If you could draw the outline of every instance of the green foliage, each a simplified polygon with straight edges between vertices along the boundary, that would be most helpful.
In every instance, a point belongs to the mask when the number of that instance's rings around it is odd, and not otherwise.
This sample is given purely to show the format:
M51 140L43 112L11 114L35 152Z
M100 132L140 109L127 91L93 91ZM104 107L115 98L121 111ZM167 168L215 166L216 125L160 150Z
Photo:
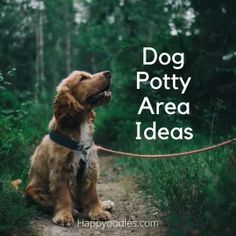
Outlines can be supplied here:
M0 69L4 76L12 75L9 72L9 66L16 68L17 74L17 79L13 78L14 84L19 88L23 89L27 87L30 88L31 83L33 83L34 66L32 62L34 61L34 53L35 48L34 41L34 29L33 27L34 23L32 15L33 11L30 5L30 0L26 0L18 1L15 0L11 1L2 0L0 3L1 14L0 17L0 59Z
M234 171L236 167L235 161L231 161L229 157L233 155L233 149L229 148L220 149L216 151L199 154L195 156L191 156L166 160L160 159L156 160L134 159L121 158L118 163L123 166L125 171L134 173L138 178L140 185L146 193L154 195L157 200L158 206L162 213L159 217L168 225L167 230L167 235L234 235L235 229L233 225L236 219L234 215L236 198L234 189L235 187L235 175ZM168 143L158 142L133 142L125 136L120 141L120 145L123 149L138 153L159 153L161 154L178 152L195 149L205 145L205 136L196 136L193 142L180 142L168 141Z
M227 138L227 134L234 133L232 127L235 121L235 58L233 54L235 47L234 41L236 32L232 23L235 17L235 3L231 1L193 1L179 3L175 1L162 1L156 2L134 1L122 1L125 5L116 5L111 1L106 1L102 3L95 1L84 1L91 17L81 24L79 44L86 48L84 59L91 50L97 68L105 69L109 65L113 74L113 101L105 107L97 109L96 142L107 146L139 153L170 153L194 149ZM153 194L159 203L159 207L162 211L164 222L168 224L167 231L169 235L234 235L233 223L235 219L232 205L236 202L234 190L230 192L219 190L218 183L233 189L233 182L226 179L231 178L231 172L224 171L230 158L233 154L231 148L227 148L216 151L172 160L130 160L124 159L120 161L126 170L133 171L141 177L139 182L146 192ZM154 92L143 89L137 92L135 88L135 74L137 70L144 69L157 75L167 72L176 73L169 68L160 68L157 64L146 69L141 66L141 49L144 45L152 46L160 52L165 51L169 52L178 51L185 52L185 66L181 72L183 76L193 76L193 82L184 97L179 98L174 94L168 95L163 91ZM163 115L157 117L159 125L164 125L168 127L172 125L179 126L188 125L193 126L195 138L192 142L159 141L135 142L135 123L138 119L147 125L153 120L153 116L147 115L136 116L138 107L144 94L158 101L167 100L176 102L180 99L191 102L191 117L185 118L168 117ZM190 24L185 18L186 11L191 11L194 19ZM175 36L170 35L169 23L175 31ZM227 53L231 53L230 60L222 60ZM221 198L229 200L222 205L218 204ZM213 208L218 211L218 215L214 213ZM225 172L226 178L221 173ZM220 48L218 42L222 42ZM218 198L217 202L214 197Z
M0 144L0 179L3 183L4 205L9 206L9 212L3 211L0 204L0 226L3 221L7 228L0 227L2 234L7 234L16 228L27 225L13 217L13 223L6 217L1 221L4 215L13 215L18 209L26 223L31 215L26 209L19 195L8 188L8 182L15 178L22 178L26 184L29 157L37 141L45 131L50 114L48 106L51 102L51 96L58 82L68 74L68 70L85 70L93 73L103 70L111 70L113 77L113 99L107 106L97 109L96 143L142 153L168 153L191 149L212 143L231 133L235 124L236 109L235 104L236 72L235 47L236 35L235 24L236 6L235 1L211 0L207 1L191 0L187 1L161 0L118 0L90 0L74 1L52 0L44 1L41 11L43 40L41 39L45 80L36 82L35 70L39 44L37 36L39 8L36 1L26 0L2 0L0 4L0 53L0 133L1 137ZM168 232L173 235L208 235L234 235L232 226L235 212L235 193L234 162L229 159L232 155L230 149L223 149L215 152L181 159L152 161L140 160L127 160L121 162L129 165L129 169L143 174L143 187L154 195L160 202L160 206L169 224ZM195 137L193 142L134 142L135 121L139 120L148 126L153 120L153 116L146 114L136 116L143 95L148 95L152 100L163 101L189 101L191 105L191 116L179 118L161 115L157 117L158 124L170 127L188 125L194 127ZM137 92L135 88L136 70L146 70L152 75L159 75L177 73L168 67L164 68L157 65L146 67L142 66L142 46L152 46L159 52L185 52L185 67L179 72L181 76L193 76L192 83L187 92L182 97L162 91L151 91L144 88ZM45 90L44 100L39 99L40 103L33 102L33 98L40 91L35 91L43 86ZM12 201L19 198L13 206ZM67 64L71 60L71 69Z
M24 236L27 233L31 233L28 235L32 235L32 232L29 232L29 227L31 219L37 215L37 211L31 206L27 205L26 200L23 194L17 191L11 187L9 183L10 179L9 178L9 182L6 182L2 183L1 181L1 188L0 192L1 196L0 201L0 234L4 236L8 236L11 234L16 233L16 234L24 232Z
M26 103L22 103L19 108L14 110L12 109L4 112L9 114L5 115L2 115L0 123L0 131L1 137L5 137L0 140L1 165L0 166L1 173L14 170L16 174L22 173L23 175L22 168L23 165L28 162L28 156L32 149L31 145L39 138L42 133L46 131L46 121L42 122L40 115L44 114L44 109L42 105L36 105L31 102ZM16 173L17 170L20 173ZM14 176L15 178L18 176Z
M204 227L202 232L210 232L205 235L214 235L218 236L223 235L236 235L236 230L235 226L236 222L236 192L234 191L236 186L236 168L235 155L234 158L229 159L222 167L219 173L218 181L212 185L209 186L207 190L207 197L206 199L204 215L202 219L204 223Z
M27 183L30 158L37 140L42 137L42 134L47 132L47 121L48 123L50 113L47 106L37 104L31 101L25 102L21 102L21 99L8 90L1 92L0 96L2 102L1 106L0 123L0 134L1 138L0 143L0 220L0 235L9 235L14 232L24 232L28 231L29 224L36 212L32 206L26 205L26 200L21 191L24 191ZM14 180L20 178L23 182L20 192L13 189L10 183Z

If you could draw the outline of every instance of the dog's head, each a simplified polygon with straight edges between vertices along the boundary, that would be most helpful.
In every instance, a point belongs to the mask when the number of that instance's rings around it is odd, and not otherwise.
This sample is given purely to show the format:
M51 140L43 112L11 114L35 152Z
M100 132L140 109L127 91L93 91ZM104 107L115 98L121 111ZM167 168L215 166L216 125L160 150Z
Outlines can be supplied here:
M110 101L112 93L109 90L111 82L111 73L108 71L100 72L95 74L91 74L86 72L80 71L76 71L71 73L68 77L61 82L57 88L57 93L64 92L70 93L74 98L76 100L86 109L90 109L97 106L102 105Z
M111 73L108 71L100 72L95 74L91 74L86 72L80 71L73 71L67 78L63 79L56 89L57 93L54 105L55 105L55 116L57 120L61 119L61 118L69 120L69 119L73 118L83 111L89 111L95 107L101 105L108 103L110 100L112 95L109 89L112 80Z

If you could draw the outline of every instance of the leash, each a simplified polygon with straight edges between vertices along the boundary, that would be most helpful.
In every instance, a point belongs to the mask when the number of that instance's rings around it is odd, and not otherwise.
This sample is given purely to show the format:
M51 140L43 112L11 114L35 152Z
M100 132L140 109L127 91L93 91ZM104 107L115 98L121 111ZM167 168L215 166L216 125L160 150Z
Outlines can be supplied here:
M165 158L167 159L185 156L192 155L196 154L213 150L217 149L224 146L229 145L235 142L236 142L236 136L235 138L213 145L202 148L189 151L182 152L170 154L140 154L127 152L119 151L111 149L96 145L97 150L117 155L126 156L134 158L143 158L158 159Z

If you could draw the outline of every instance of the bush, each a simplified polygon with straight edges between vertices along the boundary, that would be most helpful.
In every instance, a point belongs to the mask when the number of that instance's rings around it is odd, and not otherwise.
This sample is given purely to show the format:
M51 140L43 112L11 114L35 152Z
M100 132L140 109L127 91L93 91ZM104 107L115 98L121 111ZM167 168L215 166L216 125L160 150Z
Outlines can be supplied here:
M20 103L19 98L17 103L17 101L12 108L5 109L3 114L1 114L0 125L0 180L1 186L0 195L0 235L9 235L13 232L22 232L25 234L28 230L29 224L36 212L33 207L26 206L26 203L22 193L16 191L11 187L10 182L15 179L18 178L22 179L23 183L22 189L23 191L27 183L30 158L37 140L41 139L42 135L47 132L47 125L49 117L48 107L32 102Z
M233 226L235 219L236 193L235 189L236 179L235 172L233 173L236 167L230 160L233 151L230 146L210 152L199 154L196 156L191 156L166 160L161 159L157 160L131 159L120 159L119 164L124 165L126 170L136 173L140 179L139 183L146 193L154 195L158 203L158 206L162 213L162 219L168 225L167 230L167 235L234 235L235 230ZM146 142L142 141L142 143L134 142L130 139L130 142L125 145L122 138L120 141L122 148L133 152L142 153L171 153L195 149L201 146L205 146L204 143L206 139L204 135L199 136L195 135L195 139L191 142L182 142L170 141L165 143L156 141L155 142Z
M26 205L26 200L23 195L22 193L18 192L10 186L10 178L8 182L7 180L6 182L6 178L4 183L2 183L0 194L1 194L0 203L0 235L4 235L8 236L11 234L16 233L29 233L29 229L30 221L37 213L35 208L31 206L32 207L30 207Z
M218 236L225 235L236 235L236 226L235 228L236 222L236 158L230 158L226 164L222 166L222 168L220 171L218 179L213 185L207 188L207 195L204 214L203 220L204 224L203 232L209 232L204 235L214 235Z

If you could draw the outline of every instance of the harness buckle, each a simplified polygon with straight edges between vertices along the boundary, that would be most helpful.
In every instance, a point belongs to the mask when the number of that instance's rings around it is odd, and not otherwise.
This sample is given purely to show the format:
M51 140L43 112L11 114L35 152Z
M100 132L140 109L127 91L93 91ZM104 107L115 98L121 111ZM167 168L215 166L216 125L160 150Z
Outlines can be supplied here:
M83 145L79 143L77 143L76 150L76 151L80 151L84 149L84 145Z
M82 144L78 144L76 150L77 153L78 151L81 160L84 162L85 162L87 168L88 166L89 168L90 162L89 164L88 152L84 145Z

